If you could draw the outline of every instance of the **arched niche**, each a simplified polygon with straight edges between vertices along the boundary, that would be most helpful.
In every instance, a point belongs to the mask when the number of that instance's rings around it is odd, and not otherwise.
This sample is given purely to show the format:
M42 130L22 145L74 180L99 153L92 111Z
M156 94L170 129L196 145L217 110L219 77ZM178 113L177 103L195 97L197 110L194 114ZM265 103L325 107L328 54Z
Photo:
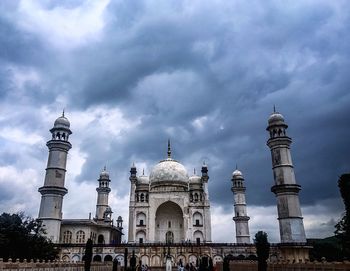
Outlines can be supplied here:
M168 236L172 235L168 232L171 232L173 236L173 242L178 243L184 240L184 226L183 228L184 223L183 214L182 210L179 205L171 201L167 201L162 204L157 208L155 222L155 242L161 242L165 243Z

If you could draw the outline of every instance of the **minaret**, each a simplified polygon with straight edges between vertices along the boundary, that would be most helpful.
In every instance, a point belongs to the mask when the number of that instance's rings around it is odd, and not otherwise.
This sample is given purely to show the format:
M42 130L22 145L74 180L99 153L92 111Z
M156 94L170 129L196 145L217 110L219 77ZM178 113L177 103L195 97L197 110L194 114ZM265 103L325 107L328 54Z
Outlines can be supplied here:
M134 216L135 218L135 193L137 178L137 170L135 165L133 164L130 170L130 175L129 179L131 184L130 191L129 213L129 217L128 234L128 242L131 243L135 242L135 232L136 222Z
M111 222L111 216L112 212L111 209L108 204L108 197L111 190L109 186L111 180L109 178L109 174L106 170L106 166L100 173L100 178L98 179L99 185L96 189L97 193L96 215L96 220L100 222Z
M267 143L268 146L271 150L273 172L275 184L270 190L276 195L277 201L278 217L280 232L281 243L305 243L306 241L305 233L298 194L301 189L300 185L296 184L291 155L290 150L290 146L292 142L291 138L287 136L286 131L288 127L284 121L284 117L279 113L274 110L268 120L268 126L266 130L270 133L270 137Z
M68 141L69 137L72 133L70 129L70 123L66 117L65 117L63 112L62 116L56 119L54 126L50 131L52 134L52 139L47 142L47 146L49 150L48 162L47 163L46 174L43 186L38 189L42 196L38 218L42 223L46 231L46 236L52 240L52 242L57 243L59 242L60 231L62 216L62 209L63 197L68 191L64 186L66 169L67 155L72 146L70 142Z
M208 187L208 182L209 178L208 171L208 167L204 161L201 170L201 180L203 185L204 197L204 221L205 241L207 242L211 242L211 220L210 205Z
M242 173L237 168L232 174L232 186L231 190L234 195L234 209L235 215L232 219L235 221L236 229L236 242L239 244L250 243L250 239L249 228L248 222L250 218L247 214L245 194L246 188L244 185L244 179Z

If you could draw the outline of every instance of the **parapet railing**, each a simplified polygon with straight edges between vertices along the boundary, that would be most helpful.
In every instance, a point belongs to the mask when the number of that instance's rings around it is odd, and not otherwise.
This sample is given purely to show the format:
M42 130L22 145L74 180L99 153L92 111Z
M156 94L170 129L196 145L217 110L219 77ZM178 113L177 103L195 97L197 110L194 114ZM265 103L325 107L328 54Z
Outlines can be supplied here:
M224 243L202 242L198 243L194 242L167 243L162 242L151 242L147 243L130 243L112 244L114 243L108 244L102 244L94 243L93 246L96 247L118 247L122 248L137 247L255 247L255 244L249 243L244 243L240 244L234 243ZM271 243L270 245L273 247L290 246L308 246L308 243ZM59 247L85 247L85 243L78 244L76 243L60 243L56 245Z

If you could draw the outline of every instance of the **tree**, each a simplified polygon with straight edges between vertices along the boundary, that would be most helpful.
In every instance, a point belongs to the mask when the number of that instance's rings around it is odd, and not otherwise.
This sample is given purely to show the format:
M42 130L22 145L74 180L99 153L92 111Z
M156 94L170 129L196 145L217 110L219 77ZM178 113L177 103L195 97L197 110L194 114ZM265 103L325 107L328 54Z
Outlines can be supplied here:
M307 244L312 246L312 248L309 253L310 253L310 260L314 260L321 261L323 257L324 259L325 257L328 262L335 261L342 261L343 259L340 240L337 237L333 236L332 237L328 237L323 239L309 239Z
M341 175L338 181L338 186L340 190L341 198L342 196L345 207L345 214L343 218L335 225L336 229L335 233L337 237L341 240L342 245L343 255L348 258L350 255L350 174L348 173L349 174L345 174Z
M40 222L30 217L26 217L23 213L13 214L4 213L0 215L0 257L7 261L9 258L16 259L31 259L54 260L58 254L58 250L51 241L44 236L45 231Z
M264 231L260 231L255 234L254 244L255 243L257 253L258 261L258 270L261 271L266 271L267 269L267 260L269 257L270 243L269 245L267 233L263 232Z
M130 259L130 266L132 271L135 271L136 269L136 261L135 252L133 249L132 256Z
M84 270L86 271L90 271L91 264L93 252L93 243L91 239L89 238L87 241L85 248L84 263Z

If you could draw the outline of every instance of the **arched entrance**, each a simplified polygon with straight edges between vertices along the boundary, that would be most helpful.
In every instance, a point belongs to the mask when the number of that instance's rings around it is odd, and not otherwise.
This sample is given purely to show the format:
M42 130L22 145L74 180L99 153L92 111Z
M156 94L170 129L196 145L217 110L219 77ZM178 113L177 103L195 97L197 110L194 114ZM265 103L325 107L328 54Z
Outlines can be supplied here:
M95 255L93 258L93 262L101 262L102 260L101 256L99 255Z
M184 223L183 214L182 210L179 205L171 201L167 201L159 206L156 212L155 223L155 241L159 242L176 243L180 242L184 240Z

